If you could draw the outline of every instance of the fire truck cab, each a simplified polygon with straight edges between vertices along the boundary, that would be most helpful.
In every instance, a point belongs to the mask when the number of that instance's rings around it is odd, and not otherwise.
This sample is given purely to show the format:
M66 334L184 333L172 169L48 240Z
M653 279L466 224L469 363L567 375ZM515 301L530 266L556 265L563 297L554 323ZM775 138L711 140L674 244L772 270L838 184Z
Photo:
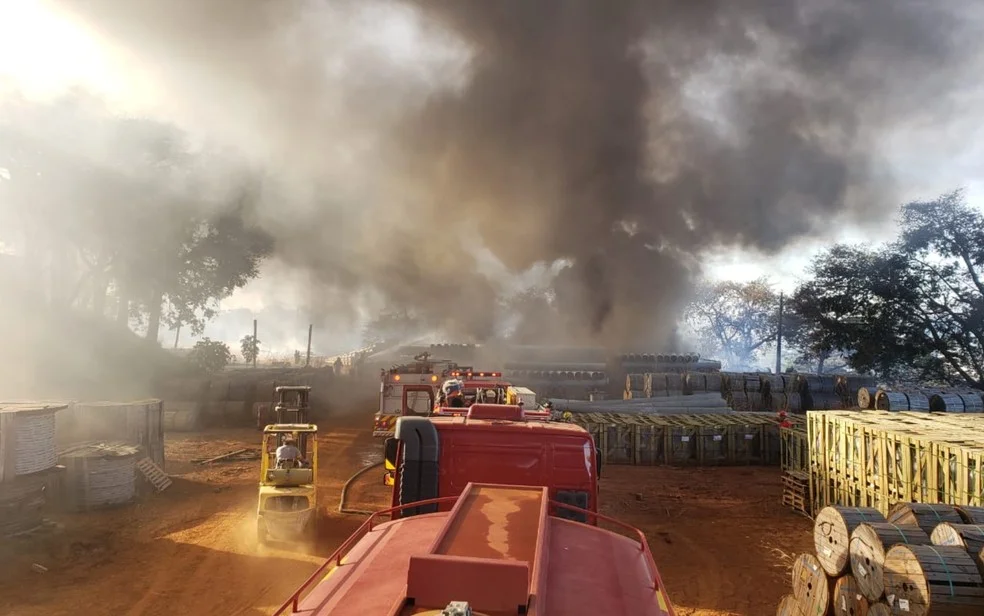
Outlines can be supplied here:
M464 415L421 417L402 417L396 421L395 438L387 439L385 452L387 472L384 482L393 486L392 505L396 507L436 498L459 496L470 482L477 482L546 487L552 500L597 513L600 464L592 437L584 428L573 424L550 422L526 417L521 406L500 404L473 404ZM402 516L446 510L451 504L411 507L403 510ZM573 511L561 510L557 515L588 523L594 522Z

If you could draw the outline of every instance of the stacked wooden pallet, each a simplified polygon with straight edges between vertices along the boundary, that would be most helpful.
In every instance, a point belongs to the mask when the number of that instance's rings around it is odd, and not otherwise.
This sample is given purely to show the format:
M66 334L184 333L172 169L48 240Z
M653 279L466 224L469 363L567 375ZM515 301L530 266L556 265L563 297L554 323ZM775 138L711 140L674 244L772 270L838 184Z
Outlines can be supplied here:
M877 509L852 507L826 507L817 515L814 527L815 554L800 554L792 567L792 593L782 598L777 610L778 616L888 616L892 614L972 616L984 613L984 553L984 528L978 525L984 518L984 508L958 508L946 505L900 504L886 517Z
M792 471L788 470L783 472L782 478L783 488L782 502L786 506L800 513L812 518L809 490L809 474L803 471Z
M776 465L779 461L779 432L775 416L771 413L736 413L709 415L647 415L604 413L576 413L573 420L593 434L601 461L608 464L697 466L730 465Z
M984 505L984 414L971 414L867 411L863 412L809 412L807 421L813 506L815 512L829 505L873 507L886 514L895 502L945 503L978 506Z

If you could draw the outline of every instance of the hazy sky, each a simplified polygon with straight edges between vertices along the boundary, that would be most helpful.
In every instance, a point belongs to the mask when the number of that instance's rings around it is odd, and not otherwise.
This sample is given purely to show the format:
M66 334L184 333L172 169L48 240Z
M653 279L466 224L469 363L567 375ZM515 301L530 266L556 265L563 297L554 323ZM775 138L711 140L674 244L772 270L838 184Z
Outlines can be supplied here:
M126 51L109 47L78 26L51 13L40 0L0 0L0 75L17 80L29 94L40 97L56 94L73 84L82 84L137 112L154 113L160 94L157 84L129 64ZM887 152L908 198L928 198L960 186L967 187L971 203L984 203L984 177L980 171L984 156L981 137L977 118L968 118L965 123L952 126L968 145L965 151L939 151L934 127L900 127ZM310 300L305 275L295 274L275 285L268 279L256 281L222 303L229 312L207 327L206 335L231 341L238 339L249 326L249 312L266 310L287 322L271 334L285 351L303 346L307 320L298 308ZM792 290L813 255L832 241L854 241L879 240L894 235L894 221L886 220L884 228L875 230L845 229L831 230L830 237L797 245L774 259L741 252L721 252L708 261L708 274L720 278L752 279L766 274L784 290ZM316 338L316 348L332 351L355 340L353 331L334 331L322 328ZM407 44L407 34L395 26L386 30L394 45ZM173 333L163 332L162 340L173 341Z

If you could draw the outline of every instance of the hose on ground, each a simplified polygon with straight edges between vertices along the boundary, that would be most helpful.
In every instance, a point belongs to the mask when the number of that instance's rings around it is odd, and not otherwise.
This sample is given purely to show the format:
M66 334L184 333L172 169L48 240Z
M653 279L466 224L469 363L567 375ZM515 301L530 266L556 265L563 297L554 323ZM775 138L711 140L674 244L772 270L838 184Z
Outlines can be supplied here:
M384 461L381 461L367 466L361 469L351 476L345 483L342 488L338 510L339 513L347 514L370 515L376 512L353 509L346 508L347 493L350 487L357 479L367 472L383 465Z

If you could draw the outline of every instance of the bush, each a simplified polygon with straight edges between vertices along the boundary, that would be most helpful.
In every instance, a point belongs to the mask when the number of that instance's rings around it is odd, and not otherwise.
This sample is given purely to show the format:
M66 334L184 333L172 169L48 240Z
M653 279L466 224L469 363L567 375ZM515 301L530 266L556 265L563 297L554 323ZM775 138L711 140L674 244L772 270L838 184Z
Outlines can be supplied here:
M196 343L188 357L189 361L200 371L207 375L210 375L220 371L224 368L231 362L233 357L228 346L224 343L220 341L213 341L206 337Z

